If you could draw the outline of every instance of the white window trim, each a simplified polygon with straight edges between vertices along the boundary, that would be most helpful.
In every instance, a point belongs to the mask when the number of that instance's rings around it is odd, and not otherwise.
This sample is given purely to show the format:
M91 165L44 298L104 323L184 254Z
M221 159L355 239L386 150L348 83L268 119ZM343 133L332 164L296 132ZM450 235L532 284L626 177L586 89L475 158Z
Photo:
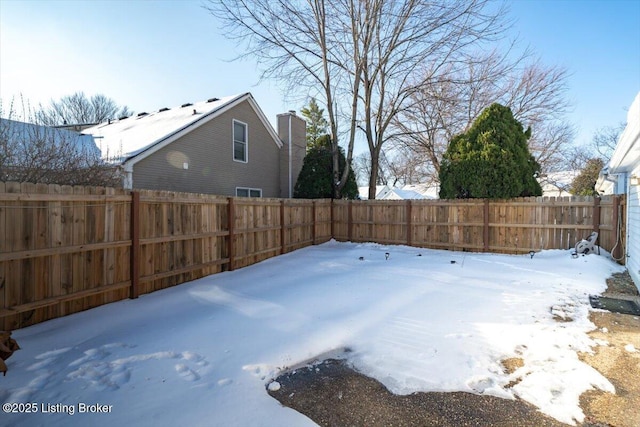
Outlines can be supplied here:
M248 151L249 137L248 132L249 132L248 128L248 124L238 120L234 119L232 121L232 155L233 161L241 163L248 163L249 149ZM236 141L235 136L235 124L237 123L243 125L245 128L245 160L240 160L235 158L235 145Z
M251 191L256 191L260 193L261 194L257 197L262 197L262 189L258 188L238 187L236 187L235 192L236 197L246 197L244 196L239 196L238 193L239 190L246 190L248 194L247 198L248 197L252 197L251 195Z

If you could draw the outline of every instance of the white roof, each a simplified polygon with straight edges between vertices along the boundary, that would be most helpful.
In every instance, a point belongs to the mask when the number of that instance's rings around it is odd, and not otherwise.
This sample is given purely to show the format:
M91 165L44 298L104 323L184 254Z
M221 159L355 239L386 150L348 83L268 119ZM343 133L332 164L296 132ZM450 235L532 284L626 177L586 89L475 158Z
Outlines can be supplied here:
M380 199L391 200L400 200L421 199L425 199L425 196L415 191L411 190L407 190L396 188L392 188L390 192Z
M408 184L401 188L405 191L415 192L421 195L423 197L414 197L412 198L435 199L439 199L439 184L430 184L424 183L426 184Z
M387 185L380 185L376 186L376 200L398 200L421 199L438 199L438 186L434 186L425 184L417 184L415 185L406 185L400 188L396 187L391 187ZM359 191L360 199L364 200L368 200L368 187L359 187Z
M640 162L640 93L639 91L628 111L627 118L627 124L617 144L608 166L610 173L614 173L627 172L634 169Z
M573 181L580 171L576 170L568 170L564 171L550 172L540 176L538 179L543 191L543 196L555 197L570 196L569 190Z
M250 93L245 93L219 98L213 98L208 100L170 108L162 108L156 111L148 113L141 113L128 118L107 122L85 129L83 133L92 134L102 153L102 157L117 163L134 163L172 142L178 138L198 127L243 101L248 101L271 135L278 146L283 146L275 131L262 112Z
M369 187L367 186L361 186L363 187L358 187L359 196L361 200L366 200L368 199L369 191ZM376 197L377 199L382 191L388 191L385 189L389 188L385 185L377 185L376 188Z

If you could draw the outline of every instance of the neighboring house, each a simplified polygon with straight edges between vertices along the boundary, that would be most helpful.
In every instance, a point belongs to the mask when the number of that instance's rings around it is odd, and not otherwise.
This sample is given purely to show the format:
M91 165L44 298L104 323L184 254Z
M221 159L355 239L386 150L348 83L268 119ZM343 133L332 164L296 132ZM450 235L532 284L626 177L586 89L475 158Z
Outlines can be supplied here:
M386 185L382 185L376 186L376 200L405 200L428 199L434 199L438 198L438 187L424 184L417 184L415 185L406 185L402 187L393 187ZM368 187L358 187L360 199L364 200L368 200Z
M627 233L626 240L626 266L637 287L640 289L640 91L636 96L627 114L627 124L620 137L610 161L601 173L595 188L606 194L626 194L627 199L626 226Z
M393 187L386 185L382 185L376 186L376 200L398 200L421 199L439 199L439 184L413 184L400 187ZM574 171L549 172L538 179L543 190L543 196L554 197L571 196L569 189L574 178L580 172ZM359 187L360 199L364 200L368 199L368 187Z
M88 128L98 125L100 123L79 123L75 124L67 124L51 126L57 129L61 129L73 131L77 132L81 132Z
M66 167L67 155L86 160L88 164L100 160L100 151L96 145L92 136L68 130L1 118L0 119L0 172L2 180L20 179L15 177L23 176L21 169L32 167L43 168L49 170L60 170Z
M423 197L417 197L415 198L432 199L439 199L439 184L410 184L403 187L402 186L402 190L410 192L416 192Z
M573 181L580 171L560 171L558 172L549 172L538 177L538 181L542 188L543 193L542 195L546 197L563 197L572 195L569 190Z
M369 193L369 187L367 186L360 186L362 187L358 187L359 198L362 200L366 200L370 197L368 197ZM383 192L389 191L388 190L389 186L383 185L377 185L376 188L376 199L378 199L379 195Z
M306 152L306 122L291 111L277 116L278 132L274 131L250 92L223 98L214 98L193 104L187 103L175 108L164 108L148 113L140 113L129 118L103 123L83 130L94 136L104 158L121 165L125 174L124 187L128 189L149 189L250 197L292 197L293 189Z
M89 156L100 155L100 151L96 145L92 135L80 133L75 131L12 120L8 119L0 118L0 138L13 145L18 145L22 148L29 149L29 146L44 141L53 146L73 145L77 150L85 153Z

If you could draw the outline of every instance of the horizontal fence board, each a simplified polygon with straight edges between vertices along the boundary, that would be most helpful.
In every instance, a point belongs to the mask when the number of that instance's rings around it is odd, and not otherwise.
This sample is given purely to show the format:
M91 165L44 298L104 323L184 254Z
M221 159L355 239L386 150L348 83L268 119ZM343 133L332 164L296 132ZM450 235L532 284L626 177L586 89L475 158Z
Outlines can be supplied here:
M625 198L619 196L564 198L531 198L507 200L456 200L368 201L241 198L144 190L135 192L103 187L78 187L21 183L0 183L0 295L0 314L4 329L13 329L173 286L219 272L237 269L284 253L331 240L408 245L427 248L519 254L546 249L572 247L594 229L600 233L598 244L607 250L615 249L619 258L624 242ZM136 234L132 235L134 212L138 219Z

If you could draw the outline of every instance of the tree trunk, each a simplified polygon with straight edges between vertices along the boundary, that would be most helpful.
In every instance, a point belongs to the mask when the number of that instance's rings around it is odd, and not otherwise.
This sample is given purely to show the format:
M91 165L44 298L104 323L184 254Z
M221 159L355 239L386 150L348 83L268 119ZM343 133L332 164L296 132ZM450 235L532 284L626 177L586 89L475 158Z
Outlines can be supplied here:
M375 200L376 196L376 190L378 174L378 170L379 150L372 150L371 155L371 171L369 179L369 194L368 196L369 200Z

